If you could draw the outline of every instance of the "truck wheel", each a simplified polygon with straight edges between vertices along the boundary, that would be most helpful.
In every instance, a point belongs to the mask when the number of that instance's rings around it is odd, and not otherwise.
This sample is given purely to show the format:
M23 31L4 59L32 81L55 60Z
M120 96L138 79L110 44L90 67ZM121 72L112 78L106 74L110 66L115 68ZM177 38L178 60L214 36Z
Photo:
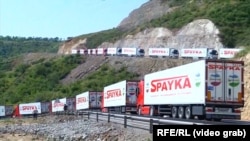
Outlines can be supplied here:
M190 107L188 105L185 109L185 118L188 119L192 118L191 111Z
M139 107L138 111L138 115L141 115L141 107Z
M150 108L150 116L154 116L154 107L152 105Z
M183 118L184 114L184 109L181 105L178 109L178 116L179 118Z
M171 114L172 114L172 118L176 118L177 114L177 107L173 106L175 107L172 107Z

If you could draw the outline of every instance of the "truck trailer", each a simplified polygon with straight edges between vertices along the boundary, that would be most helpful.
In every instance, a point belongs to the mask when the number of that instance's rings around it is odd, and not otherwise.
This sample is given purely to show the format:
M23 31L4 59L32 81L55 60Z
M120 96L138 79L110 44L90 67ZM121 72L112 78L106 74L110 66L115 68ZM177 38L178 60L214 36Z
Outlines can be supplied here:
M179 56L179 51L177 49L171 48L150 48L149 47L148 52L149 57L153 57L154 58L156 57L159 58L157 57L161 58L159 57L166 58L178 58Z
M100 111L101 109L101 104L102 98L101 100L102 94L102 92L88 91L77 95L76 96L76 110L78 111L87 110L91 110Z
M102 111L104 112L123 113L128 113L126 112L132 113L136 113L137 111L137 107L136 109L137 103L137 97L138 85L139 81L133 80L124 80L108 86L104 87L103 94L103 100Z
M180 57L186 59L184 58L200 59L218 59L218 51L212 48L183 48L185 49L181 49L180 53Z
M214 60L208 59L198 61L188 64L164 70L148 74L144 76L144 80L138 84L139 89L138 92L137 113L140 115L151 115L149 116L159 115L163 116L167 115L173 118L183 118L190 119L196 117L199 119L203 119L219 121L222 119L240 119L241 113L241 109L244 105L244 82L243 84L244 61Z

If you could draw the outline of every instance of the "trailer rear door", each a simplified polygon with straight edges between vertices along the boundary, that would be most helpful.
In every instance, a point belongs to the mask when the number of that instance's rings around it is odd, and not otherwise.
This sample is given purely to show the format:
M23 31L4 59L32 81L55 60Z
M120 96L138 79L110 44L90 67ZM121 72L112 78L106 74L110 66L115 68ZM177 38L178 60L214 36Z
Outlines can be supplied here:
M207 66L207 90L208 92L207 99L212 102L234 103L239 103L243 104L243 93L244 89L243 84L243 62L238 61L240 62L218 61L208 61Z

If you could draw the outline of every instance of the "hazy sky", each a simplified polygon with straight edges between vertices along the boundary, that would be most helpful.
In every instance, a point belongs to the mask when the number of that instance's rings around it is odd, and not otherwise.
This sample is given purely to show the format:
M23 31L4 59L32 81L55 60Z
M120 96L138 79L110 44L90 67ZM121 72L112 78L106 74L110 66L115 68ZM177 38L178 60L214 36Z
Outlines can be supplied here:
M149 0L0 0L0 35L5 36L36 37L55 37L64 38L90 33L96 32L117 27L122 20L127 17L131 11L138 8Z

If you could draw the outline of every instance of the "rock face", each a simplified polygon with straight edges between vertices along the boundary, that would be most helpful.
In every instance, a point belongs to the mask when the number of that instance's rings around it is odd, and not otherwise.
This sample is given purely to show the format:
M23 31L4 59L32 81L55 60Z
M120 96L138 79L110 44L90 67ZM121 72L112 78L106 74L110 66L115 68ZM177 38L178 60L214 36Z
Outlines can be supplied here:
M79 39L81 40L72 39L72 40L66 42L59 48L58 53L59 54L71 54L71 49L83 48L87 48L85 47L86 39Z
M201 19L190 23L175 33L171 31L166 28L158 27L160 28L155 28L147 29L142 32L140 32L135 35L129 35L123 39L119 40L113 44L111 43L104 43L97 48L110 47L139 47L144 49L146 54L145 54L147 57L148 53L148 48L151 47L157 47L174 48L178 49L185 48L213 48L218 49L223 47L222 43L221 43L218 35L219 31L216 27L210 20L205 19Z
M121 21L121 22L118 26L118 28L123 29L130 29L135 27L143 23L148 22L153 19L158 18L164 15L173 10L173 8L171 8L166 4L161 2L161 0L150 0L150 1L144 4L139 8L134 10L130 13L128 17Z
M242 110L242 120L250 120L250 54L246 55L246 56L239 59L238 60L244 61L244 67L245 65L244 70L245 70L244 73L244 87L245 101L245 105L243 109Z
M214 24L209 20L205 19L202 19L191 22L176 32L171 31L166 28L160 27L147 29L134 35L128 35L124 38L119 40L114 43L105 42L96 48L120 47L139 47L145 49L145 55L148 56L148 47L157 47L174 48L178 49L185 48L213 48L218 49L223 47L223 45L220 41L219 35L219 31ZM63 46L61 46L58 52L60 54L66 54L70 53L70 50L74 48L79 48L79 46L85 43L87 39L82 40L66 42Z

